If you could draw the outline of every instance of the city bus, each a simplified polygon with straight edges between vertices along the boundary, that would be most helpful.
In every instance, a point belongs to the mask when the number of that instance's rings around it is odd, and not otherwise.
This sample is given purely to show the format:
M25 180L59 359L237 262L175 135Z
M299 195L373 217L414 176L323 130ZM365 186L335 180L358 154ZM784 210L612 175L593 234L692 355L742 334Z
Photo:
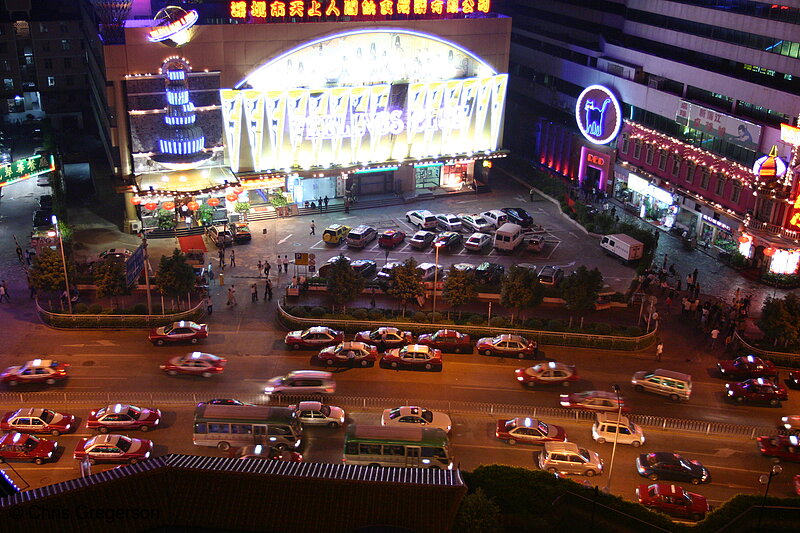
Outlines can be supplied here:
M442 429L434 428L412 427L404 428L363 425L350 425L346 431L344 447L344 463L375 466L414 467L437 469L452 469L452 458L449 453L449 443L447 435Z
M193 430L193 441L196 446L214 446L222 450L256 444L271 446L282 450L299 447L302 435L302 428L293 411L285 407L276 407L245 405L213 405L204 403L198 405L195 411Z

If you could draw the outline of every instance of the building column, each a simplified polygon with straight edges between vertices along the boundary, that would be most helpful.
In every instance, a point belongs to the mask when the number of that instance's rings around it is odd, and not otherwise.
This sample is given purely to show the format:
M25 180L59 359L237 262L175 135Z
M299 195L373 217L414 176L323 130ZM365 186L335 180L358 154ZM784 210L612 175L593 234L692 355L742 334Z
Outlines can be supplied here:
M113 81L114 91L114 109L117 134L117 141L120 157L120 173L123 178L130 176L133 172L131 162L131 156L129 140L128 117L125 98L122 86L123 82L122 80Z

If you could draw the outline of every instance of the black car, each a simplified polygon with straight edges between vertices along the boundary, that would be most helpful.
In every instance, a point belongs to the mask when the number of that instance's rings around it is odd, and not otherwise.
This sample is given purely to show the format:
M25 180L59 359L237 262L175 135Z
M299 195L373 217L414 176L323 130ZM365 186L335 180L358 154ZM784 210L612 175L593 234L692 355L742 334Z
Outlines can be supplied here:
M377 270L377 266L375 261L367 259L358 259L350 263L351 266L357 273L366 278L368 278L375 274Z
M509 219L508 221L519 225L523 227L530 227L533 223L533 219L530 214L527 213L525 209L521 208L503 208L502 211L507 214Z
M785 384L790 388L795 389L800 389L800 372L796 371L792 371L785 380Z
M459 233L451 231L446 231L439 234L434 241L434 246L439 246L448 250L446 251L451 251L455 249L461 245L462 241L462 237Z
M654 481L661 479L679 481L688 481L696 485L710 482L710 473L700 462L683 458L680 454L667 452L643 453L636 460L636 467L639 475Z
M504 273L504 267L498 264L487 262L482 262L475 270L475 277L479 284L480 283L487 284L498 283L502 280Z

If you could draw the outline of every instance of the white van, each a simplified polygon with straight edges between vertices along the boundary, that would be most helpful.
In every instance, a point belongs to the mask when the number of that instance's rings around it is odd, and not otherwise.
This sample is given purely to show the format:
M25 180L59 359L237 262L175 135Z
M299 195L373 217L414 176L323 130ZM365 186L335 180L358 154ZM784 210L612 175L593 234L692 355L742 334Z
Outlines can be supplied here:
M629 444L635 447L641 446L645 441L645 437L640 426L629 421L628 417L618 415L618 413L601 412L596 415L596 420L592 427L592 436L595 441L601 444L607 442L613 442L616 440L620 444Z
M522 227L516 224L510 223L505 223L500 226L495 233L493 246L497 251L511 253L523 242L523 236Z
M496 210L491 210L481 213L481 216L494 225L494 228L499 228L508 221L508 215L502 211L495 209Z
M607 253L617 256L625 262L632 261L639 259L643 256L644 250L644 244L637 240L625 234L613 234L603 236L600 243L601 247L605 249Z

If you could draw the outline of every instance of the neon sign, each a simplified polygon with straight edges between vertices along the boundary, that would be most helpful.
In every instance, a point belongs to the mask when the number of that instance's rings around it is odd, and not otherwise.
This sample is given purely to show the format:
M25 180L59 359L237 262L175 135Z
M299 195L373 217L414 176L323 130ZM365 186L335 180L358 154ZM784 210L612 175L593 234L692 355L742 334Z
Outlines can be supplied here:
M800 146L800 128L795 127L787 124L781 124L781 141L796 146Z
M229 16L234 19L249 19L253 22L264 22L268 19L281 19L285 17L304 18L311 20L325 20L342 16L357 17L361 20L382 19L396 15L419 16L431 15L435 17L465 15L480 13L490 13L492 0L282 0L232 0L229 4Z
M175 37L182 32L189 29L196 23L199 18L198 11L192 10L187 12L180 8L172 7L164 15L160 20L161 24L151 29L148 35L149 42L161 42ZM155 20L159 21L158 14ZM184 14L180 15L181 11Z
M575 114L577 123L582 133L586 139L595 144L607 144L613 140L619 132L622 120L622 109L616 96L606 87L599 85L591 85L583 90L576 103Z
M0 187L12 184L56 169L52 156L36 155L28 158L14 161L0 166Z

